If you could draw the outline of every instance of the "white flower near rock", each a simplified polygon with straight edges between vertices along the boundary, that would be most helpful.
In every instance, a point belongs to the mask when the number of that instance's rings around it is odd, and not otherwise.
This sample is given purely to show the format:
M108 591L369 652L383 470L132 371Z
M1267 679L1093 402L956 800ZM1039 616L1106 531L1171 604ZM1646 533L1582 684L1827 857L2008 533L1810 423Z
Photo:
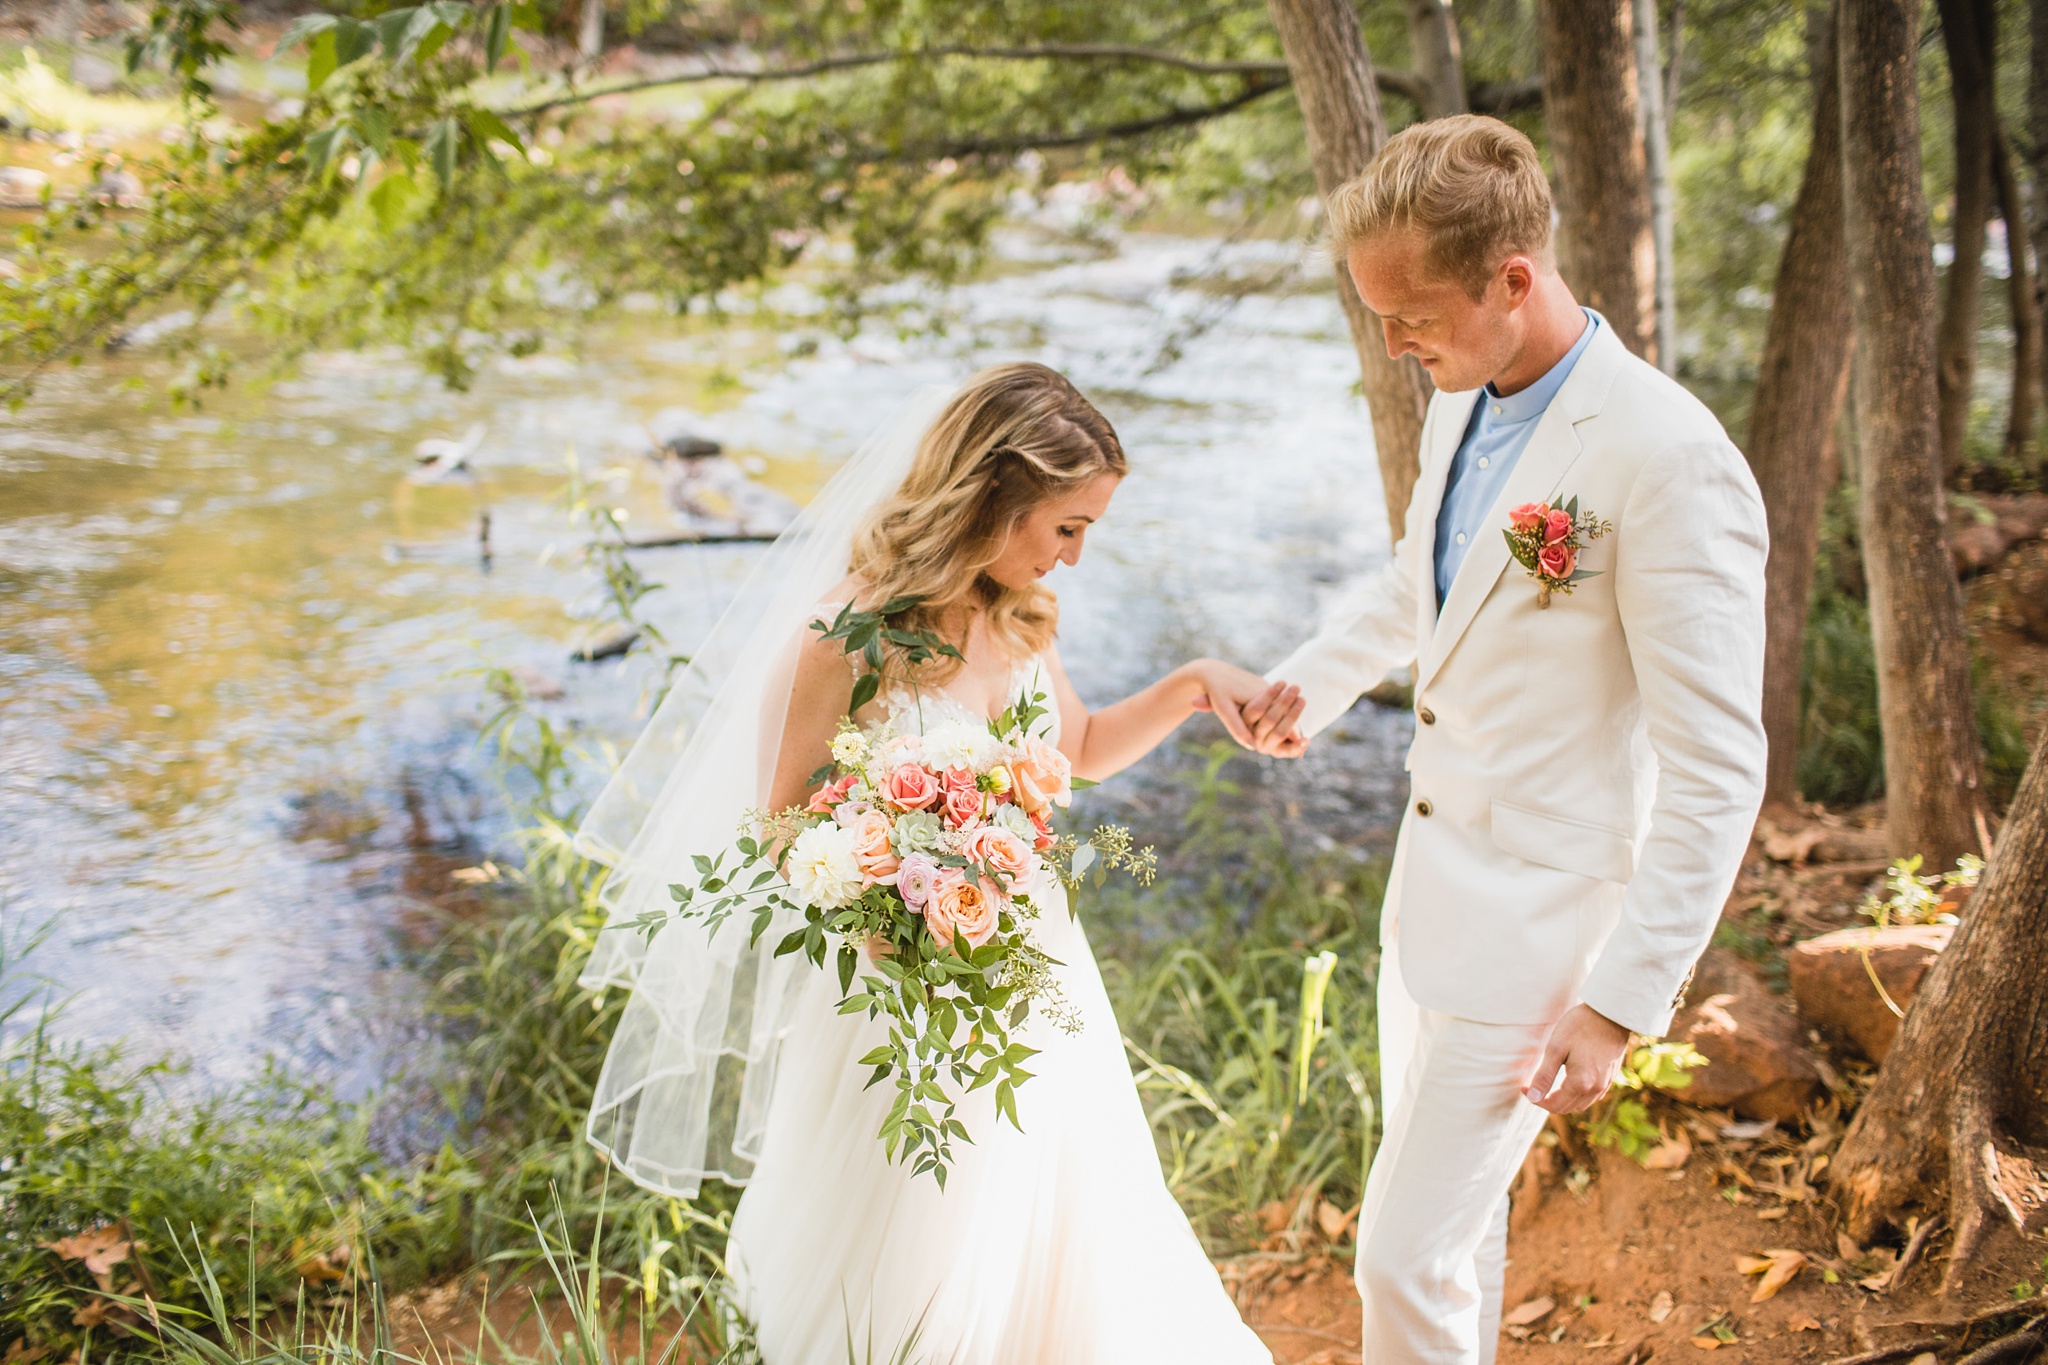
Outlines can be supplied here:
M925 763L937 772L962 769L977 770L985 766L984 760L994 743L986 728L955 722L939 725L925 735L923 748Z
M786 866L786 875L798 899L808 907L837 910L859 897L863 882L851 832L833 822L808 828L794 840Z

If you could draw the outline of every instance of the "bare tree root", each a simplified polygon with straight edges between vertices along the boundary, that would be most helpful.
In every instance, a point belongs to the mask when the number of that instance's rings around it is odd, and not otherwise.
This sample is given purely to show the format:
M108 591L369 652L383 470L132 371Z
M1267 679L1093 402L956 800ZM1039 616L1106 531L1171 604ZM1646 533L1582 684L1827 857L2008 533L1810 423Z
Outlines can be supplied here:
M2048 1346L2048 1315L2035 1317L2017 1331L1995 1340L1960 1360L1958 1365L2017 1365L2030 1359Z

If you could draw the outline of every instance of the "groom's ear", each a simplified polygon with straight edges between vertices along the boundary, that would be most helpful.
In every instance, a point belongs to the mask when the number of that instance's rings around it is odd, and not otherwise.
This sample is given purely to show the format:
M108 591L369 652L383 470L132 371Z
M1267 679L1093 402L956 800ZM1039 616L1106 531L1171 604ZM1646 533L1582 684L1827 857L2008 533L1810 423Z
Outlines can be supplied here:
M1520 307L1533 293L1537 271L1536 262L1526 254L1515 253L1508 256L1497 269L1491 287L1503 290L1506 304L1512 310Z

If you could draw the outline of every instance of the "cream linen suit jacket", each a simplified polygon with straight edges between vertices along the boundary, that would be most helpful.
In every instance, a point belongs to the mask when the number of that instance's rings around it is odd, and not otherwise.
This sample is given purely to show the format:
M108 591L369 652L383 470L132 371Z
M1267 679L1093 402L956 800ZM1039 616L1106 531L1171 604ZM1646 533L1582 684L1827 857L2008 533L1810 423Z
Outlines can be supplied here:
M1547 1024L1577 1000L1638 1034L1662 1035L1691 968L1710 937L1747 845L1761 798L1766 748L1760 717L1767 535L1761 498L1744 459L1701 402L1627 349L1603 325L1547 409L1437 612L1433 571L1434 531L1449 468L1479 391L1435 396L1421 434L1420 475L1391 564L1342 592L1312 639L1267 675L1303 688L1303 733L1319 732L1397 665L1415 665L1417 728L1407 761L1413 790L1400 830L1382 923L1413 998L1427 1008L1489 1024ZM1571 496L1615 529L1582 549L1579 567L1601 571L1538 609L1536 584L1512 558L1502 532L1514 505Z

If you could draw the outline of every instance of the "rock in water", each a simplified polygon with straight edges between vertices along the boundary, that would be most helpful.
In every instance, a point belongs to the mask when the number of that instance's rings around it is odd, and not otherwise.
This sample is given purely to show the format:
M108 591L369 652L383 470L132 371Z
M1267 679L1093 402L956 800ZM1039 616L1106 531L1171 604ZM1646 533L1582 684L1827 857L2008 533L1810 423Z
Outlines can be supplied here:
M1801 1016L1809 1023L1849 1043L1872 1062L1882 1062L1895 1041L1900 1020L1884 1002L1870 980L1872 970L1900 1011L1908 1007L1928 969L1953 936L1953 925L1935 924L1855 927L1834 932L1796 944L1786 956L1792 989Z
M1745 1117L1783 1122L1796 1118L1822 1092L1821 1076L1803 1047L1799 1018L1735 959L1711 948L1702 962L1686 1006L1675 1019L1666 1037L1675 1042L1690 1042L1710 1063L1690 1073L1692 1085L1666 1093L1703 1108L1731 1108Z

